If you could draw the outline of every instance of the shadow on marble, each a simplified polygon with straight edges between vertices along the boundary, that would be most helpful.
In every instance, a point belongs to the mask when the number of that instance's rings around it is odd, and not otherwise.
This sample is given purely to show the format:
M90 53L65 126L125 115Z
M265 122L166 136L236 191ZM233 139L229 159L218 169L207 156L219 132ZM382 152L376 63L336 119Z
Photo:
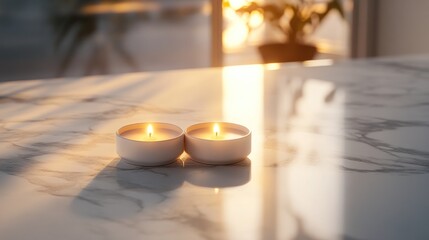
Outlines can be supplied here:
M115 158L90 181L73 200L71 206L72 211L80 215L111 220L114 219L121 219L135 215L144 209L152 208L166 201L176 194L175 190L177 190L183 186L186 181L197 187L214 188L223 188L240 186L245 184L250 181L251 163L250 159L246 159L238 163L226 166L218 166L206 165L187 159L186 161L178 160L168 165L157 167L144 167L132 165L121 159Z
M81 215L98 218L109 219L119 219L129 217L137 214L145 208L153 207L163 202L169 198L168 193L182 186L185 179L185 173L177 162L171 164L167 167L149 168L144 168L137 166L133 166L118 158L115 158L88 183L74 199L71 207L74 212Z
M240 186L245 184L250 181L251 177L251 162L249 158L247 158L240 162L230 165L224 165L218 166L210 165L206 165L192 161L185 167L186 171L186 181L194 185L203 187L214 188L224 188L229 187Z
M136 166L128 163L124 160L120 159L116 166L116 180L119 185L125 189L146 190L153 192L162 192L171 191L178 188L182 186L185 179L185 172L182 165L178 160L168 165L159 167L146 167Z
M243 185L250 181L251 175L250 167L252 162L248 157L242 161L233 164L225 165L209 165L194 161L190 158L186 157L167 165L155 167L147 167L137 166L130 164L125 160L121 159L116 163L117 173L117 180L120 185L126 188L141 188L150 189L153 191L171 191L179 187L186 181L196 186L211 188L222 188L233 187Z

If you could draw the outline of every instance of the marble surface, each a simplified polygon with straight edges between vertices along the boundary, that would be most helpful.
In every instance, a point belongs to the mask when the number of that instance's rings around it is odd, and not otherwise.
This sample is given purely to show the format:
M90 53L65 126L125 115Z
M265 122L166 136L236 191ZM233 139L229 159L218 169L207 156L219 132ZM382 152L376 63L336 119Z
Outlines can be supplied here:
M38 80L0 83L0 239L44 239L329 239L429 239L429 140L429 56L408 57L343 62L330 66L330 61L306 62L306 66L270 64L208 69L101 76L72 79ZM208 166L196 163L184 155L171 165L153 168L134 167L119 159L115 152L114 133L121 125L144 121L161 121L176 124L183 128L201 121L230 121L245 125L253 131L252 152L248 159L231 166Z

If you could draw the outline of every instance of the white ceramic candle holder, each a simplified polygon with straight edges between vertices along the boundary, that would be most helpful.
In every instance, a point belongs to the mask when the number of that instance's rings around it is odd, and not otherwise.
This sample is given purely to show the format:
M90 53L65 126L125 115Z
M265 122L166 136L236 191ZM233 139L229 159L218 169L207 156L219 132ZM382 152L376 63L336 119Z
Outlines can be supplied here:
M184 131L179 127L171 124L155 122L153 123L137 123L124 126L119 129L116 134L116 149L119 156L131 164L145 166L155 166L164 165L175 161L184 151Z
M185 135L185 150L193 160L204 163L217 165L230 164L243 160L251 153L251 134L250 130L243 126L237 124L224 122L214 123L216 122L207 122L193 125L187 128Z

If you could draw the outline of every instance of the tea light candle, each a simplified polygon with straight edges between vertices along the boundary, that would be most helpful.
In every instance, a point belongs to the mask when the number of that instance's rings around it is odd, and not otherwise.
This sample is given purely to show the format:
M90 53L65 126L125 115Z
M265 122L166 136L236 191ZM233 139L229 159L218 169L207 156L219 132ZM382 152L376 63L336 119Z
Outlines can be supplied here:
M224 122L215 123L213 122L209 122L205 123L200 123L188 127L185 133L185 150L193 160L204 163L211 164L231 164L245 159L251 153L251 134L250 130L243 126L237 124Z
M124 126L119 129L116 134L116 149L119 156L126 161L134 165L151 166L164 165L175 161L184 151L184 131L179 127L171 124L155 122L153 123L137 123Z

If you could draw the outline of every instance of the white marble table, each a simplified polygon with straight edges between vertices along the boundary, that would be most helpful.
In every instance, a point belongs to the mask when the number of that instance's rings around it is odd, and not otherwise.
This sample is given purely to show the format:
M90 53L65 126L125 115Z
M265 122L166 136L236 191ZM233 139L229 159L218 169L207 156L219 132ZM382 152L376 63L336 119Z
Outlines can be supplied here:
M429 239L429 56L345 62L331 66L305 67L294 65L257 65L212 69L143 73L70 79L22 81L0 83L0 239L38 240L57 239L300 239ZM195 163L185 156L170 166L145 169L129 165L117 158L113 133L124 124L145 121L171 122L184 128L192 123L208 121L231 121L245 125L253 130L252 152L248 159L235 165L213 167Z

